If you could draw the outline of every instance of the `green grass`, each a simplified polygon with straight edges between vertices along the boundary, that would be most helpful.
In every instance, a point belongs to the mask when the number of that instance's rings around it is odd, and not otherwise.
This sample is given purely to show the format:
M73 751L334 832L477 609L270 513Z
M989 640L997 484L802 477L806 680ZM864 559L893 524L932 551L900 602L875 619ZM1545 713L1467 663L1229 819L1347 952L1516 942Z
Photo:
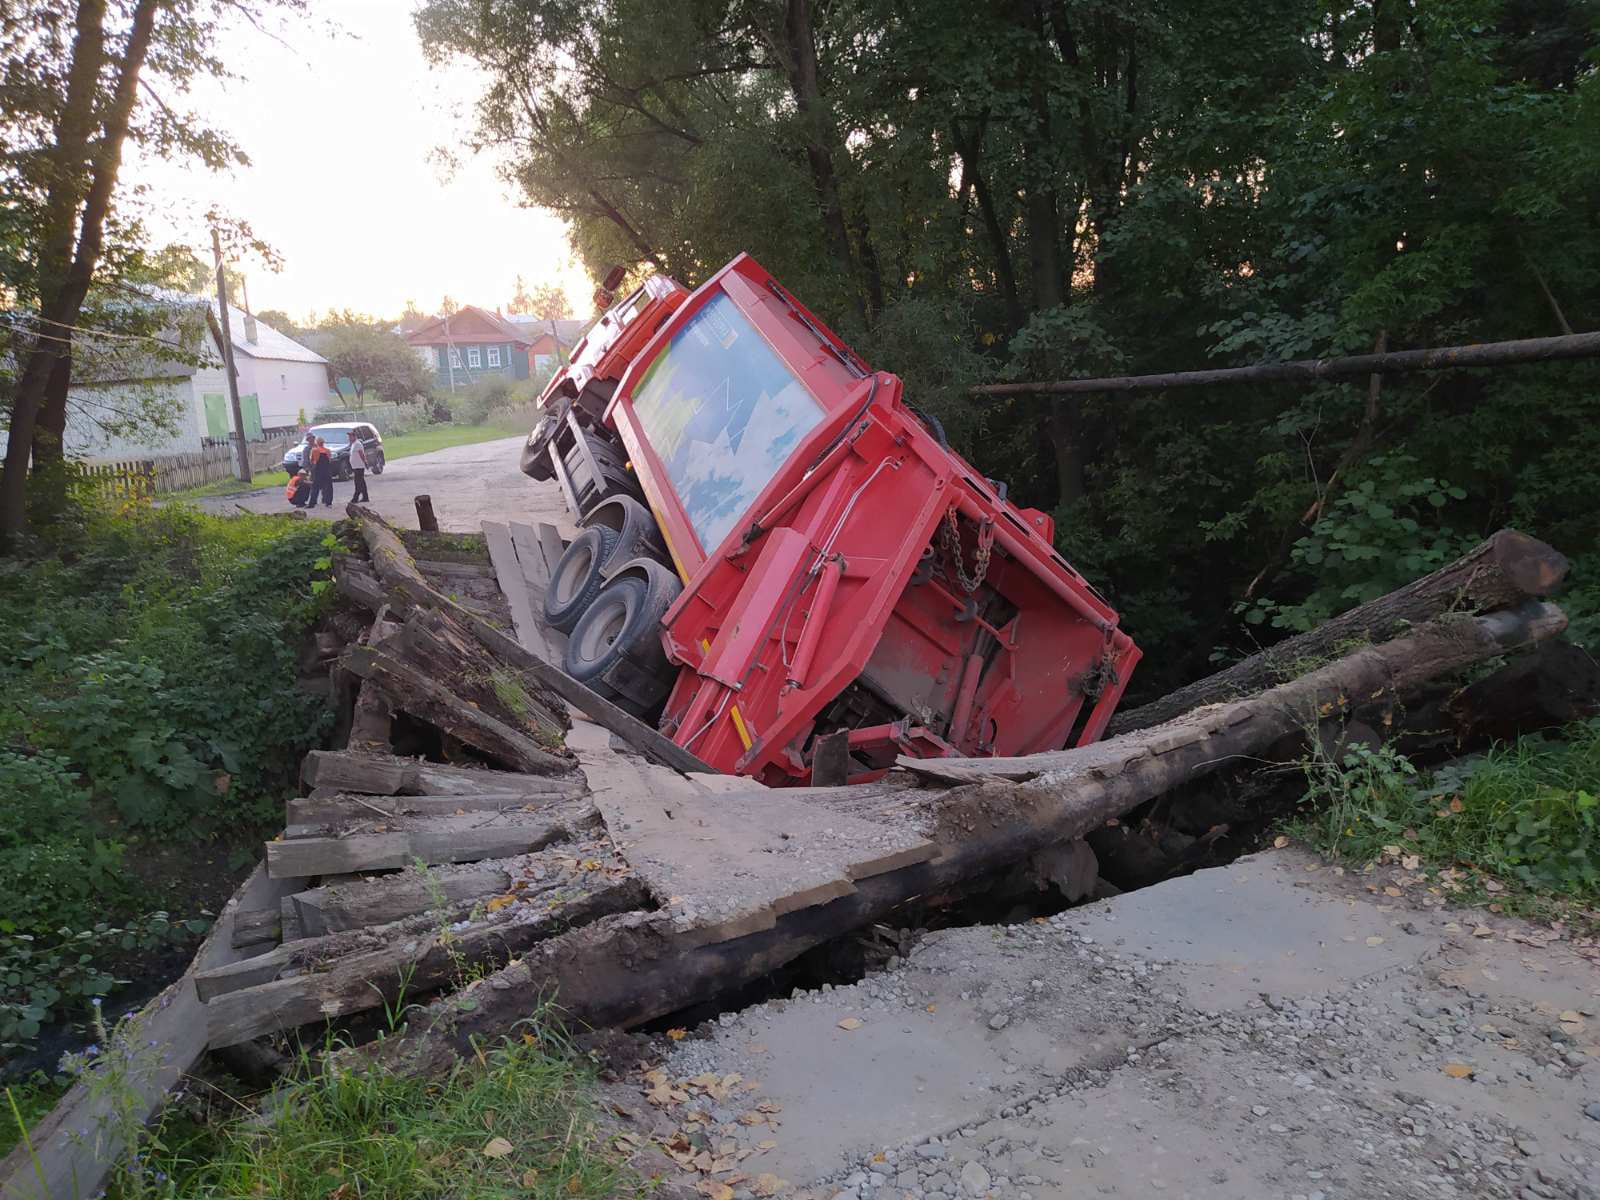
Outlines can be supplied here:
M21 1129L17 1123L18 1116L25 1126L31 1129L49 1113L66 1089L66 1080L52 1079L37 1071L31 1078L5 1088L7 1095L0 1107L0 1156L7 1155L22 1139Z
M1425 773L1390 748L1355 747L1338 763L1319 751L1306 764L1309 786L1303 811L1288 826L1289 831L1329 855L1354 864L1416 858L1418 870L1464 900L1491 895L1508 910L1538 909L1542 900L1555 899L1592 907L1600 898L1600 719L1571 727L1558 737L1531 736Z
M490 421L480 425L452 424L430 426L407 433L389 436L384 439L385 460L394 460L448 448L526 434L528 430L524 427ZM235 495L268 487L285 488L288 482L287 472L275 470L256 474L249 484L230 478L163 495L162 500L190 500L204 497Z
M156 1195L177 1198L268 1196L286 1200L374 1197L396 1200L543 1198L568 1200L644 1194L641 1182L627 1170L608 1133L597 1122L590 1068L567 1047L541 1032L463 1064L442 1081L405 1078L377 1068L307 1067L307 1075L272 1094L273 1121L262 1124L247 1111L210 1127L174 1121L155 1133L133 1174L125 1166L106 1194L119 1200Z

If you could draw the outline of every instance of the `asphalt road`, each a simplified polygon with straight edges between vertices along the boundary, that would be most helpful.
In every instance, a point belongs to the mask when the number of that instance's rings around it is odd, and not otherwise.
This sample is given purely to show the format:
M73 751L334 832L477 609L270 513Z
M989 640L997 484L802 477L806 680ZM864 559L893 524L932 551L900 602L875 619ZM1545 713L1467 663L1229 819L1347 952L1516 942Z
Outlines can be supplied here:
M381 515L404 528L416 527L414 496L429 494L442 529L455 532L478 532L483 521L549 521L569 537L575 530L556 483L535 481L522 474L518 465L521 436L455 447L390 461L381 477L367 474L370 503ZM275 513L293 511L279 486L240 495L204 498L199 504L212 512L231 513L241 508L253 512ZM311 515L331 519L341 515L354 490L352 481L334 483L334 506L312 510Z

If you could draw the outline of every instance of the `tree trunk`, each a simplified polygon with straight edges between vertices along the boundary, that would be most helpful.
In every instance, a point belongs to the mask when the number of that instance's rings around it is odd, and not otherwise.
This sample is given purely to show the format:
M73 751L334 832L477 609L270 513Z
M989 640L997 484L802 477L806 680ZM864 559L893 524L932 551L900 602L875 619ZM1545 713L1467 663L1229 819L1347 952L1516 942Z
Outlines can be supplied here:
M1353 642L1379 641L1407 623L1418 624L1450 612L1485 611L1516 605L1529 598L1548 595L1567 574L1567 559L1548 545L1508 528L1498 532L1458 560L1395 591L1345 613L1308 632L1289 638L1220 672L1190 684L1144 706L1115 715L1107 728L1113 736L1159 724L1190 710L1273 685L1295 671L1296 664L1325 660Z
M65 99L57 127L52 169L42 217L43 239L37 266L37 292L33 299L39 305L40 327L14 391L4 472L0 476L0 550L26 529L27 479L37 417L46 386L60 356L58 338L71 330L56 327L49 318L55 313L69 272L76 217L85 189L83 170L95 121L95 92L104 60L104 0L80 0L75 19L75 31Z
M857 308L863 319L871 319L870 301L862 286L861 272L853 252L844 212L828 128L831 122L821 91L810 0L785 0L782 55L790 89L801 122L806 158L820 209L826 245L856 292Z

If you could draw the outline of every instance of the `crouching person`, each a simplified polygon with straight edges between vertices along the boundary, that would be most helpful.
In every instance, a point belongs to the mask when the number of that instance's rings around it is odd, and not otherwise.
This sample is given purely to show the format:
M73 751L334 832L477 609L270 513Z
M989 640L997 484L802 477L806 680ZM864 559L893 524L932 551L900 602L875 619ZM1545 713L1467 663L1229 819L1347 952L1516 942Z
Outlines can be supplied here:
M311 483L306 471L302 470L290 479L285 490L285 497L293 506L303 508L309 505L311 494Z

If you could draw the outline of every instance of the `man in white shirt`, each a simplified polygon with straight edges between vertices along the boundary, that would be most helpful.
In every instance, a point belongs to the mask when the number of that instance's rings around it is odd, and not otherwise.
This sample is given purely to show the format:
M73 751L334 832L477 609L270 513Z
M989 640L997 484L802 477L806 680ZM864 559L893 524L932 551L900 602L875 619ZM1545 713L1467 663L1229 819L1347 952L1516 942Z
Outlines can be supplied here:
M351 502L367 502L369 498L365 478L367 463L364 441L358 436L352 436L350 445L349 462L354 476L354 490Z

